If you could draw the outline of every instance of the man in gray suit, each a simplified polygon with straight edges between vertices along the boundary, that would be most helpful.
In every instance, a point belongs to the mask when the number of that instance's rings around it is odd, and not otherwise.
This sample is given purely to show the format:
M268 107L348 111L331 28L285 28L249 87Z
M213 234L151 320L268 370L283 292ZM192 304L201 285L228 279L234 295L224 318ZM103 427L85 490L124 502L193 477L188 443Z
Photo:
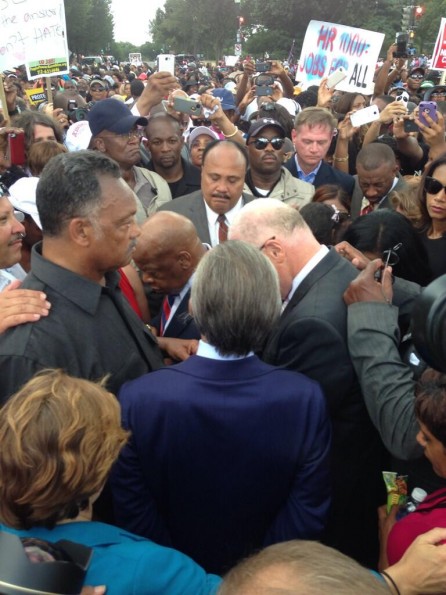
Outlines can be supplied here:
M201 182L201 190L178 198L168 204L162 205L160 211L172 211L183 215L192 221L196 228L201 241L214 246L227 239L228 229L236 215L246 203L252 201L254 197L243 193L243 190L248 162L246 151L242 146L230 140L212 142L207 146L203 154Z

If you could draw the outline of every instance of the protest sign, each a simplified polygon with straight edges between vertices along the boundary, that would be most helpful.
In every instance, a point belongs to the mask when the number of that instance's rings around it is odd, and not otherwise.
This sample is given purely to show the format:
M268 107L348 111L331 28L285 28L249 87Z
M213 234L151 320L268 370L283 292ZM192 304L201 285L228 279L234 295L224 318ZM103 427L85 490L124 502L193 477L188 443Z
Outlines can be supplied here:
M31 105L36 106L40 105L40 103L44 102L47 100L45 91L43 87L38 87L40 88L26 89L25 92Z
M311 20L308 26L302 49L296 76L296 82L310 84L318 84L322 78L327 77L341 66L347 71L347 78L335 87L340 90L351 92L362 92L368 94L373 93L373 79L376 65L384 38L384 34L343 25Z
M437 70L446 70L446 18L442 17L440 27L435 46L432 58L431 68Z
M29 78L67 73L69 68L64 5L63 0L46 0L43 7L38 0L0 0L0 71L26 64Z
M129 62L133 65L138 66L142 64L142 57L141 53L135 53L137 52L133 53L129 53Z

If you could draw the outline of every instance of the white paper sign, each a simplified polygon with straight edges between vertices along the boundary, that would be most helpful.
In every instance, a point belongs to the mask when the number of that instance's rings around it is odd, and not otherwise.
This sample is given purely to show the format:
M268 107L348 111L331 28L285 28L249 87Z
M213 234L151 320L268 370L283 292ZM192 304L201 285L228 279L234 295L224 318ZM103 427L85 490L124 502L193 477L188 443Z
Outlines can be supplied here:
M384 38L384 34L343 25L311 20L308 26L302 49L296 76L296 80L307 85L318 84L322 78L327 77L341 66L347 71L347 78L336 86L338 90L369 94L373 93L373 79L376 65Z
M38 0L0 0L0 71L13 68L25 63L31 70L31 76L28 67L28 76L33 79L43 75L61 74L68 72L68 56L64 4L63 0L47 0L43 3Z

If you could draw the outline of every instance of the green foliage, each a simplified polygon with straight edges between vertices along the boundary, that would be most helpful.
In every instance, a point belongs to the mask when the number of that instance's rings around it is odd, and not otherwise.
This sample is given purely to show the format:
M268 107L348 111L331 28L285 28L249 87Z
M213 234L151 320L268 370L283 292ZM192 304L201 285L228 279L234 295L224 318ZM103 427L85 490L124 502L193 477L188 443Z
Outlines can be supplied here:
M70 50L76 53L91 54L98 54L102 51L106 53L110 52L112 43L114 39L113 26L113 16L111 12L111 0L65 0L65 7L67 30L68 45Z

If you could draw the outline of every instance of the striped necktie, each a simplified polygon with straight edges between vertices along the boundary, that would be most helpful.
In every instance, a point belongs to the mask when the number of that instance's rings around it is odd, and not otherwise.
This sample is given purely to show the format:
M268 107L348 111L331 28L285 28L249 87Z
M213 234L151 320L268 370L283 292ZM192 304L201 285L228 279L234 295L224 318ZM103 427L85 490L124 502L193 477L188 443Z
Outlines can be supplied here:
M179 294L170 294L165 296L163 301L161 314L160 335L164 337L165 328L170 316L171 310L174 303Z

